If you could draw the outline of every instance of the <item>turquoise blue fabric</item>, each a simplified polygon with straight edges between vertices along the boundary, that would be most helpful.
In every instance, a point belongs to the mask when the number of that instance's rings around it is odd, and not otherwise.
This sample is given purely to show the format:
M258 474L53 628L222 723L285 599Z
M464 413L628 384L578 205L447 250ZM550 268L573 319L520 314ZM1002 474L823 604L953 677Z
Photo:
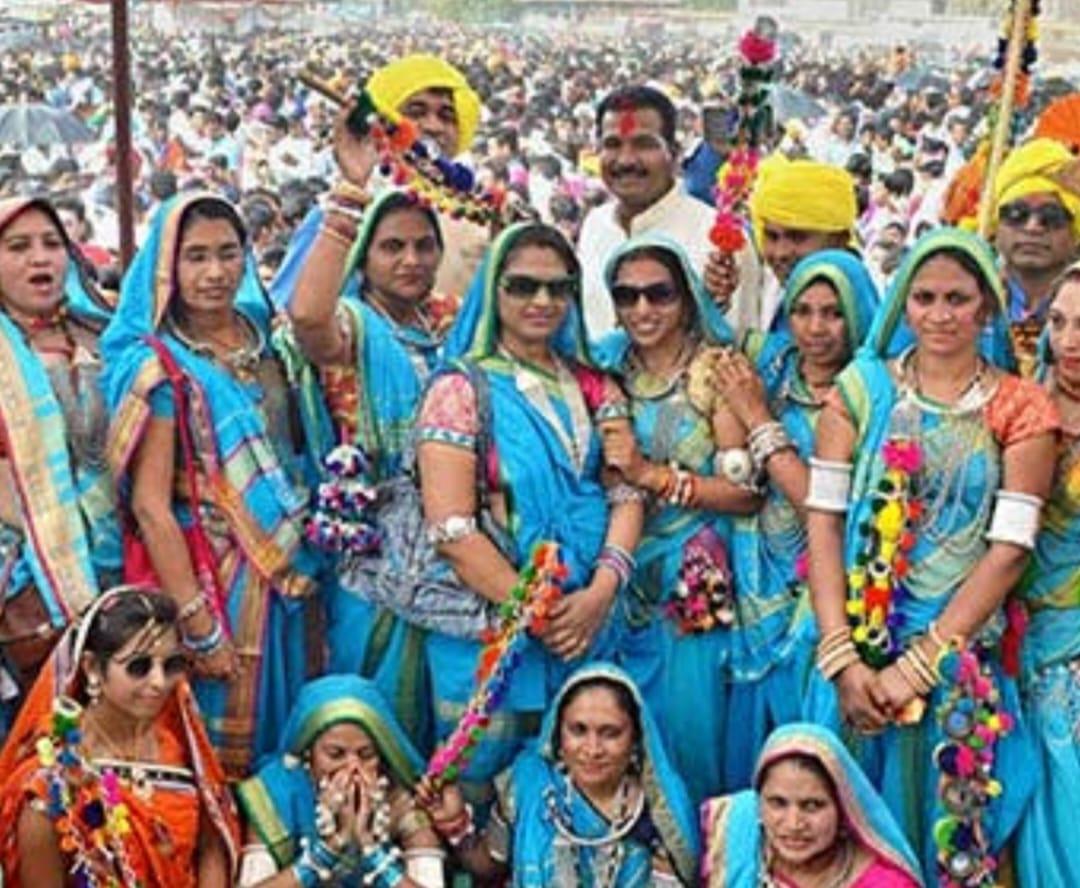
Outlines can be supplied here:
M731 645L728 631L719 627L708 633L683 635L663 611L679 581L686 545L703 534L714 534L729 547L732 524L729 515L665 505L650 511L635 555L637 566L631 585L619 603L620 631L618 662L635 680L661 724L674 763L682 775L696 805L705 797L726 790L730 760L731 691L721 671ZM633 343L622 329L610 333L592 347L598 364L616 376L630 397L634 432L645 458L657 463L675 462L698 475L713 476L716 451L709 420L691 404L683 380L656 386L636 384L638 375L631 360ZM697 349L732 345L733 335L680 244L661 234L649 233L631 238L612 255L605 269L605 284L611 289L623 258L640 250L663 251L676 261L693 306L687 332L698 340ZM701 705L702 698L710 701L708 708Z
M599 480L602 460L599 437L594 428L579 472L548 421L517 387L514 362L498 354L497 278L508 254L531 225L521 224L506 229L491 247L476 276L447 340L446 356L476 363L488 378L492 418L490 437L498 462L498 488L505 492L509 515L507 530L515 548L518 568L537 541L555 541L570 572L564 588L570 592L587 584L606 535L609 508ZM550 654L539 641L529 638L505 701L500 730L488 732L463 777L470 783L485 783L510 763L526 735L535 733L541 713L571 668ZM430 632L426 646L437 706L437 731L441 737L449 733L473 690L473 676L481 644ZM588 372L584 337L577 307L572 304L563 323L553 337L551 347L577 370ZM572 416L555 385L544 386L560 423L569 433ZM586 656L591 659L609 655L613 636L604 629Z
M300 691L287 721L281 729L277 751L261 763L257 773L239 786L237 793L241 809L259 838L268 847L282 871L299 855L301 840L315 841L318 837L315 823L316 789L309 769L302 764L302 759L319 735L335 725L347 723L360 726L374 741L379 754L382 772L396 784L410 792L423 770L424 762L397 721L391 707L374 683L351 675L328 675L305 684ZM360 874L342 879L342 884L351 888L361 885Z
M1077 665L1080 652L1080 497L1080 443L1073 439L1062 442L1053 491L1043 513L1043 523L1032 558L1018 591L1031 614L1022 649L1022 699L1038 747L1044 776L1022 821L1017 844L1017 864L1021 883L1060 886L1080 884L1080 850L1073 839L1076 811L1080 810L1080 676ZM1051 377L1053 368L1047 333L1040 339L1038 377L1044 379Z
M758 784L770 765L796 754L809 756L821 764L833 781L845 824L855 839L876 858L897 868L921 885L918 861L898 824L853 757L833 732L811 723L792 723L776 729L768 738L761 751L755 770L754 783ZM757 888L761 884L763 853L759 793L752 788L723 799L710 800L703 809L705 858L703 868L710 877L709 885L722 885L726 888Z
M510 821L512 880L516 888L559 888L570 883L561 871L556 829L548 809L549 803L557 803L577 835L594 837L606 834L610 826L559 767L556 746L559 710L570 690L596 680L610 681L627 689L637 702L640 713L641 741L641 782L646 794L647 812L674 864L681 885L695 885L699 845L695 811L677 771L669 760L654 718L630 676L611 664L592 664L575 672L552 699L537 741L515 761L509 780L509 799L502 809ZM619 888L637 888L651 883L651 852L633 836L623 840L625 854L613 884ZM572 854L586 874L591 872L595 851L589 847Z
M947 248L965 251L999 291L994 265L982 241L962 231L942 227L922 237L897 272L897 283L879 310L867 339L854 361L837 377L837 386L856 428L853 478L845 529L845 565L851 566L862 543L860 525L871 517L870 495L885 471L881 451L902 412L918 428L901 430L919 435L927 464L939 470L955 463L956 473L947 492L949 504L924 521L910 555L910 571L906 579L907 594L895 605L900 621L895 633L902 643L923 632L940 613L988 548L983 536L1002 477L1000 449L979 410L959 420L912 394L901 412L901 395L887 364L914 272L924 260ZM935 714L950 689L939 686L927 700L927 715L913 727L890 727L876 737L846 736L853 753L903 827L921 859L926 880L936 880L935 847L931 833L937 802L937 772L930 755L943 736ZM1031 737L1021 717L1015 728L999 745L994 769L1005 791L988 806L986 827L994 849L998 851L1013 832L1040 774L1032 765ZM838 698L834 688L815 671L811 677L805 713L808 719L838 732L842 730ZM1019 716L1019 699L1015 682L1005 677L995 655L991 665L1007 711ZM1000 634L1001 620L992 618L979 640L992 648ZM925 489L920 496L930 504L941 491Z
M131 410L142 396L135 390L139 375L159 360L144 338L153 334L165 343L188 380L193 402L204 403L215 438L212 443L220 471L233 490L241 494L244 510L256 533L276 543L284 559L283 572L313 588L321 559L305 544L303 526L307 513L309 493L303 481L309 472L302 454L294 454L292 442L272 440L259 404L264 393L258 383L241 383L209 358L196 354L170 332L165 320L175 292L175 268L180 222L186 209L198 199L222 200L212 195L183 194L164 204L153 220L145 240L123 280L119 305L101 341L106 367L104 383L116 433L118 416ZM242 621L248 594L270 595L264 626L256 632L262 640L252 755L257 756L275 748L278 725L282 723L305 677L308 654L305 643L304 601L280 589L281 578L261 576L252 554L236 541L242 555L240 567L227 579L227 612L234 629ZM250 249L233 306L270 341L272 308L262 289ZM229 686L221 681L197 680L194 689L215 747L225 743ZM117 474L122 496L131 496L127 464ZM174 507L181 524L190 522L190 511L179 503ZM141 436L142 428L120 429L118 435ZM118 447L132 453L137 441L120 441ZM189 421L198 442L198 429L189 410Z

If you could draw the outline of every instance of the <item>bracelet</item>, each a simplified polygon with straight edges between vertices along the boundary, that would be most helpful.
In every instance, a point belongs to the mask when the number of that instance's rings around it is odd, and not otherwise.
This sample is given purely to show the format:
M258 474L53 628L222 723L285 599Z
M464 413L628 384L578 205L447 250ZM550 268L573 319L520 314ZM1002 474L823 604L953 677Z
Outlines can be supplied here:
M371 197L365 189L345 179L338 179L330 190L329 195L331 199L339 201L362 208L367 206L371 202Z
M319 234L340 245L347 249L351 249L354 242L355 237L351 238L346 235L333 226L324 221L319 230Z
M806 509L842 514L847 512L851 485L852 464L809 457L809 489L804 505Z
M921 697L929 694L932 688L927 688L921 677L915 671L913 666L906 656L902 656L895 661L895 665L900 675L916 695Z
M477 834L471 805L467 804L460 815L448 821L433 821L433 826L440 836L453 848L457 849Z
M213 630L201 637L193 637L185 633L181 634L181 643L196 655L206 655L217 649L224 640L224 629L222 623L215 619Z
M293 871L297 879L304 888L311 888L328 883L338 875L342 875L342 864L347 861L355 863L337 852L321 840L311 840L307 837L301 837L302 853L292 866Z
M696 495L696 477L692 472L674 466L671 467L673 475L673 484L665 499L672 505L685 508L690 506Z
M848 640L843 646L818 659L816 666L827 681L831 681L840 675L843 671L861 660L860 656L853 642Z
M399 860L400 852L396 847L388 847L384 845L378 845L365 851L360 860L360 868L362 875L362 883L373 888L393 888L405 879L405 872Z
M606 490L606 498L609 505L618 505L630 502L642 502L645 498L645 494L640 488L625 482L621 482L616 484Z
M595 568L606 566L615 573L619 581L617 593L622 591L630 582L636 567L636 561L631 553L622 547L612 543L605 543L595 563Z
M936 621L931 621L928 628L927 635L937 648L938 654L950 645L941 635Z
M206 606L207 602L204 596L200 593L187 601L180 609L177 615L177 621L181 623L186 621L195 615Z
M794 445L781 422L775 420L760 424L750 431L747 441L753 463L759 471L764 471L767 461L774 455L782 450L793 449Z
M478 524L474 515L451 515L441 521L428 524L426 531L428 542L433 546L455 543L478 531Z
M339 200L328 197L324 202L324 210L326 214L337 214L344 217L357 226L362 222L364 215L362 210Z

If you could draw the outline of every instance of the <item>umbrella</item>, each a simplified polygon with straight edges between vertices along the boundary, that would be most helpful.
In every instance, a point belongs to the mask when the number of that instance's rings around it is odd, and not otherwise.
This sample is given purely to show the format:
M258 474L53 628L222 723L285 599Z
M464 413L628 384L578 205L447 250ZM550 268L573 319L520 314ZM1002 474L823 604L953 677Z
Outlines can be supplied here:
M948 91L950 84L948 78L942 74L926 68L912 68L900 74L896 81L896 86L906 91L911 92L933 90L944 92Z
M770 102L774 119L782 125L793 119L797 119L807 122L813 122L825 116L827 112L824 106L803 91L794 88L783 84L775 84L772 89Z
M23 147L34 145L66 144L95 141L97 137L93 130L72 112L42 104L0 105L0 144L8 144Z

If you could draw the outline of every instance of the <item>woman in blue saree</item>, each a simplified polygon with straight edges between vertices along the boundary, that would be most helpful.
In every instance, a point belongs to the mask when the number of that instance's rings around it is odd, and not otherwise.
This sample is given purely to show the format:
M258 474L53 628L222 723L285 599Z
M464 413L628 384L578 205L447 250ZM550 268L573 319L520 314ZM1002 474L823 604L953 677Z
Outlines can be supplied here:
M242 855L239 885L273 888L326 883L317 877L320 870L332 870L336 884L353 887L368 883L363 877L388 858L379 885L396 885L402 888L442 888L444 852L426 814L414 804L412 790L424 763L402 730L384 696L370 681L347 675L328 675L304 685L282 730L278 752L237 788L239 803L249 825L249 841Z
M515 888L672 888L696 884L698 841L693 807L678 772L669 761L660 732L647 705L631 678L615 666L597 663L575 671L552 700L535 746L530 746L498 780L498 799L487 828L479 834L471 827L446 837L467 869L483 877L509 876ZM451 784L435 795L426 786L419 794L429 800L434 827L459 819L466 809L460 790Z
M112 483L104 465L108 414L100 387L102 364L98 338L108 317L108 307L79 274L71 244L53 207L43 199L13 198L0 202L0 599L0 657L22 691L27 690L63 628L119 575L120 547ZM16 619L20 613L34 619Z
M105 384L111 415L109 459L127 508L131 511L162 589L178 602L186 645L196 654L196 694L214 746L231 778L245 777L252 760L276 746L276 732L306 675L321 668L319 644L307 644L306 634L318 624L312 597L318 560L303 539L309 496L298 420L280 360L269 344L271 313L244 242L244 230L233 207L216 196L184 193L163 206L124 281L119 306L102 340L107 362ZM182 529L190 526L195 507L213 553L216 583L202 579ZM182 373L187 405L179 417L164 363L154 344L165 349ZM200 503L194 505L178 433L181 420L190 434Z
M536 542L556 542L568 571L565 590L542 637L528 639L504 702L464 776L467 782L484 784L509 764L525 739L536 734L544 710L576 659L613 656L608 613L632 570L632 553L640 532L642 512L638 491L624 484L602 486L601 429L629 429L626 400L612 379L591 366L585 350L578 304L580 270L573 250L557 230L540 224L519 224L506 229L495 242L465 301L447 343L448 355L461 360L432 380L417 419L418 458L424 510L430 536L466 588L490 602L501 602L508 594ZM433 631L426 640L440 736L451 731L473 691L473 676L481 646L478 640ZM477 449L481 436L486 440L488 503L476 502ZM488 506L500 540L481 530L476 515ZM472 373L482 373L486 397L474 387Z
M990 251L978 237L945 227L926 234L907 256L856 360L840 374L820 418L807 498L811 595L820 638L808 702L808 718L844 734L854 754L917 850L926 881L969 886L994 877L998 855L1013 832L1038 778L1028 732L1021 721L1015 682L1002 671L1001 605L1022 572L1038 528L1041 504L1049 491L1058 418L1049 398L1037 385L1002 371L981 354L986 326L1001 323L1001 286ZM895 342L902 338L913 343L896 354Z
M808 473L806 462L813 452L815 430L825 396L868 332L879 297L861 259L845 250L824 250L802 259L789 276L772 330L768 334L750 333L742 346L749 361L737 355L725 356L713 365L716 391L741 424L752 441L776 441L766 459L759 459L764 501L757 513L735 517L732 549L737 609L724 662L724 675L730 684L728 723L741 726L724 743L725 790L731 791L748 786L760 748L773 728L799 718L810 642L800 637L798 612L805 578L806 538L804 505Z
M1032 559L1017 592L1031 614L1022 649L1021 687L1025 712L1038 745L1044 776L1023 818L1018 837L1018 867L1020 883L1059 886L1080 884L1080 850L1074 840L1075 812L1080 809L1080 559L1076 556L1080 549L1080 265L1072 265L1063 275L1049 301L1046 331L1041 342L1038 375L1062 415L1062 435L1053 487Z
M407 469L405 453L424 384L440 358L446 329L457 303L431 291L444 249L436 215L402 192L386 191L366 205L359 223L343 213L333 197L327 204L322 225L288 308L295 340L293 374L302 381L311 413L320 416L320 434L314 448L322 458L338 443L360 447L367 461L366 482L375 485L392 480ZM374 680L392 702L399 718L418 748L427 749L431 743L430 706L421 631L364 597L368 574L352 555L339 564L336 583L327 590L327 622L330 672L358 674Z
M792 723L773 731L761 751L751 789L708 801L701 809L703 856L701 871L702 884L710 888L801 888L805 885L828 885L834 888L915 888L922 885L918 862L894 818L841 741L829 730L807 723Z
M696 803L727 788L730 740L726 687L721 670L738 616L728 558L732 513L752 511L759 501L749 477L732 480L721 469L725 455L745 452L745 430L714 398L703 406L693 384L699 368L732 342L732 334L679 245L658 233L631 238L610 258L605 277L621 328L593 347L600 365L613 373L629 396L636 442L605 435L605 458L630 483L651 494L651 504L636 558L636 572L619 607L621 632L617 660L634 678L663 728L672 756ZM671 482L674 477L689 490L682 492Z

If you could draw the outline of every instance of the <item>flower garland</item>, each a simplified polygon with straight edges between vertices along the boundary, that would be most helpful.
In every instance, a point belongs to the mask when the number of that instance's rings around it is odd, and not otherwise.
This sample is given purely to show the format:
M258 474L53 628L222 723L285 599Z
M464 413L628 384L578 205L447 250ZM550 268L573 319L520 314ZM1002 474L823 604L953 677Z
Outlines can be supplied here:
M894 634L902 621L895 606L907 593L904 581L909 568L908 555L915 542L914 528L923 513L923 505L913 494L913 477L922 467L922 452L918 441L902 437L894 437L885 442L882 455L886 470L870 500L872 516L860 524L859 531L863 538L863 546L848 574L847 614L852 627L852 638L863 661L877 669L892 662L901 653Z
M54 702L51 734L37 740L36 753L47 779L47 815L54 823L61 851L73 857L74 885L90 888L143 888L144 884L133 872L126 852L125 839L132 831L129 809L122 799L118 777L112 769L106 768L99 775L83 761L78 749L81 738L82 707L71 698L60 696Z
M1031 0L1025 28L1024 43L1014 96L1014 107L1018 110L1026 109L1031 97L1031 74L1038 57L1038 25L1037 18L1040 12L1040 0ZM1001 23L993 66L996 72L989 89L991 97L995 100L987 114L988 133L993 133L996 129L1000 114L1000 102L1004 88L1004 75L1012 31L1016 0L1011 0ZM1022 114L1014 114L1011 123L1011 141L1015 141L1026 130L1027 122Z
M358 446L343 443L331 450L323 460L323 468L327 479L318 485L315 508L305 528L308 541L322 550L353 557L358 557L377 551L381 543L381 536L368 514L376 498L375 486L370 482L370 467L367 457Z
M729 627L734 623L736 614L734 589L726 551L723 542L711 528L705 528L688 541L685 548L678 581L672 598L664 605L665 615L674 622L680 635L704 633L719 627Z
M455 781L464 769L489 726L492 713L501 705L513 673L521 659L521 651L527 632L540 633L544 630L550 610L562 595L562 584L567 576L567 569L560 559L558 545L552 542L539 542L534 547L530 558L507 597L498 607L500 626L486 633L476 669L476 687L458 724L432 756L425 775L436 787Z
M772 113L767 101L769 86L775 75L777 54L775 21L765 15L757 19L753 28L745 33L739 41L740 67L740 94L738 100L738 125L732 150L717 176L715 220L709 234L710 241L721 253L732 255L742 249L746 244L745 223L742 213L751 192L759 161L761 146L767 142L772 128Z
M997 885L996 874L997 862L990 852L990 841L983 821L987 806L1002 793L1002 785L992 776L998 743L1013 728L1013 719L1005 709L991 672L982 659L983 649L976 646L965 648L955 642L943 653L938 669L950 692L937 711L938 721L945 738L934 750L934 761L939 771L938 800L941 811L933 830L942 888L992 888Z
M507 192L499 188L480 189L473 172L466 166L443 157L427 140L423 139L415 123L403 117L395 110L378 107L367 90L361 90L349 119L350 126L356 131L366 131L372 139L380 160L380 172L397 186L414 197L422 206L434 208L455 218L464 218L480 224L488 224L501 220Z

